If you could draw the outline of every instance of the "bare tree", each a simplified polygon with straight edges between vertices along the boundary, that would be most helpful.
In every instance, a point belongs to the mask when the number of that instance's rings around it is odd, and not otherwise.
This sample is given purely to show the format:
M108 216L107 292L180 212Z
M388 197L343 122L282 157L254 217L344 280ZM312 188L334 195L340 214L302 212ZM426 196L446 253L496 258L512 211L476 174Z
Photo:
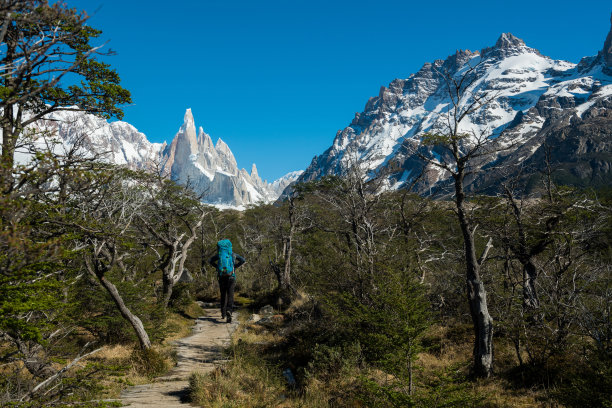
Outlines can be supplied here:
M174 285L178 282L185 270L185 263L188 257L190 247L195 241L204 220L208 213L207 208L200 203L187 186L179 186L172 182L156 176L154 181L149 183L148 199L145 210L138 215L140 231L148 233L155 242L155 253L158 259L156 269L162 270L162 291L161 302L166 308L170 301Z
M446 153L438 159L427 153L420 153L420 157L431 165L449 174L453 182L455 210L462 233L466 266L467 295L474 328L475 337L473 354L474 362L474 371L477 376L488 377L493 373L493 320L488 311L486 291L481 276L481 268L485 261L492 246L491 237L478 257L476 246L476 231L478 226L469 217L466 199L465 177L479 171L479 164L486 158L501 150L509 148L498 145L491 134L485 131L468 133L462 132L461 123L467 116L488 105L496 96L477 91L472 87L478 78L476 70L479 65L471 66L467 64L466 70L458 75L444 71L437 71L445 84L450 102L447 109L442 115L432 131L424 135L423 144L441 146Z
M102 187L98 198L93 200L82 199L83 212L91 221L86 219L73 225L80 231L84 238L84 265L89 276L98 281L103 288L108 292L123 318L127 320L133 328L137 336L142 349L147 349L151 347L150 339L139 317L132 313L125 303L117 288L110 280L108 274L114 269L123 270L123 261L128 257L133 256L130 245L125 246L124 242L135 241L137 232L134 222L141 211L146 197L138 186L133 184L138 180L121 177L122 171L115 171L115 177ZM128 177L131 172L125 172Z
M529 235L528 229L525 224L524 207L524 200L517 199L511 189L506 185L504 185L504 195L510 208L516 227L515 237L506 237L503 239L504 245L506 245L521 264L523 269L523 303L524 311L529 314L539 309L539 299L537 294L536 281L539 274L539 268L536 261L537 256L543 252L552 242L552 235L554 227L558 224L560 218L560 214L556 212L552 214L541 214L536 223L545 227L540 231L535 231L535 234Z
M304 209L298 204L303 197L297 188L287 196L287 218L288 226L285 226L285 220L281 219L278 226L279 232L279 237L282 243L282 251L283 263L282 267L276 263L269 262L277 278L278 284L278 301L288 303L297 296L297 290L292 284L291 278L292 272L291 266L294 242L298 234L311 226L308 215Z
M368 302L368 293L375 288L374 276L376 271L375 262L380 250L381 242L377 242L377 238L393 227L380 222L382 216L378 211L382 195L378 194L385 182L383 175L369 174L363 163L352 154L341 177L333 177L323 182L317 192L322 201L337 213L339 225L335 227L322 225L317 226L324 231L331 231L341 237L346 242L349 252L350 266L355 273L356 281L346 283L350 285L349 290L364 303Z

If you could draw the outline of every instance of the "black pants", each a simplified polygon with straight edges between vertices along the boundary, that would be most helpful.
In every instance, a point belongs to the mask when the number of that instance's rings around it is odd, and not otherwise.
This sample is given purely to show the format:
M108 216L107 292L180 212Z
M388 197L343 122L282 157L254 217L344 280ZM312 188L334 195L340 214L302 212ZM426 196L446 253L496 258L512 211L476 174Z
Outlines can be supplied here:
M221 276L219 279L219 284L221 296L221 308L222 318L229 310L230 314L233 310L233 305L235 282L235 278L231 276Z

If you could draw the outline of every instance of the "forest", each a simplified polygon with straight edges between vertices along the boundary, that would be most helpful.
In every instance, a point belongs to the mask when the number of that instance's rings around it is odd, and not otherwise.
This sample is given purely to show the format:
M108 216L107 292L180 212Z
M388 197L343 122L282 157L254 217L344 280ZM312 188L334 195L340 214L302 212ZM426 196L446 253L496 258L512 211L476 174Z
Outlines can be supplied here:
M227 350L228 364L209 374L194 373L190 380L190 401L201 406L392 407L510 407L515 406L612 407L612 273L612 195L610 189L579 189L558 184L553 163L538 178L537 192L526 197L516 180L509 180L495 196L473 195L461 183L491 143L485 136L465 150L465 135L458 132L461 115L454 115L447 128L425 136L424 143L447 148L446 162L436 161L455 180L445 196L421 197L410 190L384 191L385 174L369 174L355 161L340 175L297 185L278 203L252 206L243 211L222 210L206 205L186 186L177 185L154 171L139 171L109 164L82 146L87 134L79 134L69 149L55 145L52 124L39 121L53 111L77 109L109 117L122 117L121 106L132 101L114 69L97 59L102 51L89 43L102 33L88 26L85 13L45 1L4 1L3 11L1 79L2 141L0 200L0 405L22 407L122 406L115 400L124 387L148 382L173 367L172 340L188 334L194 319L202 312L197 302L218 301L216 271L207 264L218 240L227 238L248 262L236 272L240 326ZM80 85L64 85L49 78L49 71L77 77ZM270 304L274 315L255 325L248 317ZM459 102L470 80L450 91ZM423 152L424 162L434 160Z

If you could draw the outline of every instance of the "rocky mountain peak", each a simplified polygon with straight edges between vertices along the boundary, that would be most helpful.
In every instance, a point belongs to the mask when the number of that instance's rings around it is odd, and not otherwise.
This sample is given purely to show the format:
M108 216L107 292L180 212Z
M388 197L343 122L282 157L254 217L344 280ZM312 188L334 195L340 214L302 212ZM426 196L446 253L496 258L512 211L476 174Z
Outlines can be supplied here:
M220 138L219 138L216 143L215 145L215 149L218 153L223 154L232 154L230 149L228 145Z
M461 67L471 59L475 56L479 55L478 51L474 52L467 50L456 50L455 54L451 55L444 61L443 66L446 71L451 72L457 71Z
M193 130L193 134L195 135L195 124L192 112L190 108L188 108L185 113L184 116L184 120L180 130L184 131Z
M515 47L525 46L524 41L518 38L510 33L502 33L496 42L494 47L500 49L517 48Z
M219 164L220 168L224 170L233 174L238 174L238 168L236 160L228 145L227 145L220 137L215 145L215 150L219 157Z
M198 138L197 136L199 147L200 145L200 150L212 150L213 148L213 143L211 137L205 132L204 131L202 127L199 127L198 134Z
M355 114L349 126L339 131L330 147L314 159L298 180L308 181L327 175L339 175L354 163L356 158L373 173L388 174L388 189L396 189L411 186L424 194L431 193L432 186L443 191L450 181L450 174L422 161L421 154L428 151L439 162L441 156L437 150L421 145L421 135L444 124L441 112L455 103L440 75L440 71L459 76L477 60L484 62L471 73L472 95L474 91L496 96L494 100L467 115L462 123L462 131L491 137L492 143L505 147L502 154L486 156L479 165L488 166L479 177L467 181L473 191L496 190L500 181L517 169L538 172L543 160L540 155L544 141L551 146L561 146L560 138L569 138L568 133L553 135L559 129L571 133L572 141L577 147L566 148L565 163L577 162L577 152L587 151L602 158L599 162L583 160L584 166L570 171L576 179L587 180L595 174L599 183L610 183L610 160L599 155L601 135L609 135L611 124L602 118L612 104L612 31L597 58L589 57L578 65L546 57L509 32L501 34L493 46L483 49L480 54L461 49L445 59L438 59L426 64L417 72L402 80L395 80L387 88L381 87L377 96L368 99L364 111ZM474 97L469 95L459 103L464 110ZM571 126L592 121L580 129ZM425 176L417 182L414 178L420 174ZM561 154L561 147L554 154ZM517 147L505 150L509 145Z
M72 148L76 139L85 136L83 147L86 151L98 154L105 152L100 158L108 162L148 171L159 171L163 176L190 187L204 202L225 208L229 207L240 208L261 202L271 202L276 200L286 186L297 177L285 176L273 183L262 182L254 163L250 174L244 169L238 169L236 161L228 145L219 139L215 147L209 135L199 126L197 135L192 109L187 109L184 116L184 121L170 144L150 143L144 134L128 123L119 121L112 122L84 112L59 111L36 123L35 126L46 134L56 133L66 149Z
M611 16L611 28L604 43L604 45L602 51L603 60L608 67L612 68L612 13Z
M187 146L185 146L189 152L189 154L197 153L198 149L198 145L197 141L195 125L193 116L190 108L186 110L184 117L184 121L177 134L179 137L179 143L186 142Z
M541 54L536 50L527 46L523 40L510 33L502 33L493 47L484 48L481 52L482 58L495 58L500 59L525 53L533 53L541 56Z

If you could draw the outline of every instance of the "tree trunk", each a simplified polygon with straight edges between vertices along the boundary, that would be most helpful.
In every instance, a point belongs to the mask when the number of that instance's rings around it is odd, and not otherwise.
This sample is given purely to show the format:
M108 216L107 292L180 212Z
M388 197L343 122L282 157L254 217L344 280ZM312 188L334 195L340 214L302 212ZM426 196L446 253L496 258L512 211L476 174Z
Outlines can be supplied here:
M170 300L173 291L174 281L170 273L164 270L162 276L163 289L162 292L162 303L165 309L168 307Z
M284 267L279 277L279 300L287 301L287 303L291 302L293 295L293 289L291 285L291 260L293 245L293 239L296 229L295 202L293 197L289 197L289 222L290 226L289 233L283 245Z
M517 227L518 241L518 245L513 250L523 267L523 308L526 312L533 311L539 308L539 301L536 290L535 283L538 273L537 268L532 259L534 253L532 249L539 254L546 246L545 241L541 239L531 250L528 246L526 233L523 224L521 209L514 198L512 191L508 187L504 186L506 196L508 201L512 208Z
M128 309L114 284L109 281L103 276L98 276L99 281L108 292L119 309L121 314L133 327L136 333L142 349L148 349L152 346L148 335L140 319L136 316Z
M11 192L13 181L14 151L15 147L12 122L13 110L13 105L7 105L4 111L2 121L2 152L0 161L1 181L2 185L0 186L2 194L7 194Z
M281 292L284 293L289 294L291 289L291 265L292 245L294 230L293 225L290 230L289 237L287 238L284 257L284 268L282 272L280 282L281 288Z
M531 259L528 259L523 265L523 305L526 311L533 311L539 309L540 304L535 285L535 283L537 276L537 269Z
M280 266L276 263L271 260L270 259L269 264L276 277L279 291L282 286L282 274Z
M470 229L470 224L467 218L464 206L465 196L463 185L463 168L458 166L459 170L455 178L456 208L464 240L464 245L466 265L467 295L474 328L475 339L473 353L475 375L479 377L489 377L493 371L493 321L488 311L485 287L480 278L480 264L484 259L484 253L481 261L477 259L473 232Z
M408 378L409 382L408 387L408 391L409 395L413 395L413 374L412 359L410 353L407 353L407 358Z
M488 312L485 289L483 283L477 279L468 279L468 297L470 305L470 311L474 326L475 340L473 353L474 361L474 371L476 376L481 377L489 377L493 372L493 345L492 341L493 335L493 321Z
M181 245L183 234L173 240L172 244L167 246L169 252L168 257L168 261L163 268L162 278L163 290L162 301L164 308L167 308L173 291L173 286L178 282L184 271L184 266L189 252L189 248L195 240L197 235L197 230L201 227L205 214L203 212L198 221L191 229L191 234L185 242Z
M4 106L1 122L2 134L2 151L0 161L0 174L1 192L5 194L9 193L13 186L13 177L14 155L18 130L15 125L14 108L14 104L8 104ZM13 63L13 56L16 50L16 46L15 41L10 39L14 36L7 32L6 51L5 57L1 61L8 64ZM4 86L9 93L15 86L13 76L9 75L4 78Z

